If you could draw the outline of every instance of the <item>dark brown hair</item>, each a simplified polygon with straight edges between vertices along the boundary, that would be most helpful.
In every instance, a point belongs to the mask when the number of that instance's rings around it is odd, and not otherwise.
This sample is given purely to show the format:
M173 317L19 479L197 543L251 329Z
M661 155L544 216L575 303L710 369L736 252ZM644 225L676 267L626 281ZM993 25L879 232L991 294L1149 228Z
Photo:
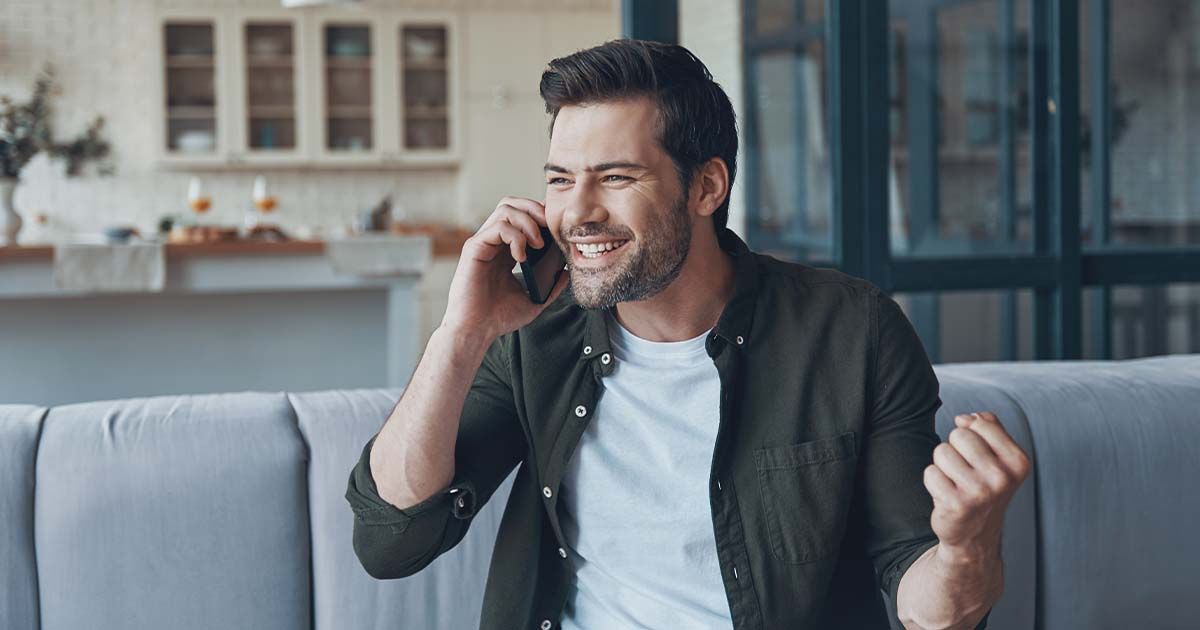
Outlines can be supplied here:
M696 170L713 157L720 157L728 167L730 188L735 177L738 140L735 117L729 98L703 63L683 46L641 40L618 39L553 60L542 74L539 89L548 113L552 115L550 126L551 135L559 111L564 106L648 97L656 103L659 123L658 142L673 161L686 196ZM728 221L729 193L712 217L718 232Z

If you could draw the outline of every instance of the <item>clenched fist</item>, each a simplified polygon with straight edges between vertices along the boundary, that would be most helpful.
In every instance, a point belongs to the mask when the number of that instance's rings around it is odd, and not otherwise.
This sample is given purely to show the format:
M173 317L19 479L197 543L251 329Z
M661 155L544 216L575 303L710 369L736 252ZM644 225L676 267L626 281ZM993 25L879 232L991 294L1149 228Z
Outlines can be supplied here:
M1011 499L1030 471L1030 460L991 412L955 416L956 427L950 434L948 440L934 448L933 464L924 470L924 484L935 502L930 525L939 539L940 551L966 558L975 558L998 551L1005 511Z

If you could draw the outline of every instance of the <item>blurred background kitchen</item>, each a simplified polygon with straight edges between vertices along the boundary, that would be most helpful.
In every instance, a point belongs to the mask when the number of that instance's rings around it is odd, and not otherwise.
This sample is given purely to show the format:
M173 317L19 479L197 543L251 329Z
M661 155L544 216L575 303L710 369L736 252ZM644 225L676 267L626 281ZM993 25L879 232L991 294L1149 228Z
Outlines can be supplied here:
M1200 178L1194 177L1200 100L1200 3L1184 1L1078 0L1062 20L1030 0L893 0L885 13L818 0L378 0L307 2L287 0L6 0L0 8L0 94L11 99L0 111L4 168L0 184L0 232L16 241L0 248L0 401L44 404L169 393L400 386L443 311L459 246L506 193L541 198L548 120L536 88L547 60L623 35L678 42L702 58L734 102L744 140L741 167L732 195L730 226L760 251L865 277L899 297L935 362L1035 359L1121 358L1200 351Z

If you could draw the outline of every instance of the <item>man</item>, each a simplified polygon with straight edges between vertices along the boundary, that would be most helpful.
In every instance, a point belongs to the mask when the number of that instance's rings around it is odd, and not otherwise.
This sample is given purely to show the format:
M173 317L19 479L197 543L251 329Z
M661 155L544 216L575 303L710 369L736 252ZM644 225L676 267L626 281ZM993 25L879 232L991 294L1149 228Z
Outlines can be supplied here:
M864 281L755 254L725 227L729 190L736 171L737 134L730 101L699 60L680 47L622 39L552 61L541 79L541 94L552 117L544 202L506 197L465 246L450 289L447 313L385 426L365 447L345 494L355 510L354 549L368 573L380 579L413 575L461 540L474 514L514 468L519 466L496 542L482 612L482 628L887 628L881 589L899 612L890 622L910 628L980 627L1002 591L1000 533L1005 507L1030 467L1022 452L990 413L960 417L948 443L939 445L932 421L940 404L937 381L915 333L894 302ZM570 264L546 306L533 304L510 270L529 246L563 248ZM538 228L548 226L556 242L543 242Z

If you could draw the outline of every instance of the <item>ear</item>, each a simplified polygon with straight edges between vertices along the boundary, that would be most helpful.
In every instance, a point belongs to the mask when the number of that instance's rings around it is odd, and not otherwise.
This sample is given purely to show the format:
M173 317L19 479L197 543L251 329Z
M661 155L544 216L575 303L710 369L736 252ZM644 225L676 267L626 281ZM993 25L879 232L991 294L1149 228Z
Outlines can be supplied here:
M729 194L729 175L727 166L721 158L713 157L699 168L692 180L690 194L690 206L698 216L710 216L716 212Z

